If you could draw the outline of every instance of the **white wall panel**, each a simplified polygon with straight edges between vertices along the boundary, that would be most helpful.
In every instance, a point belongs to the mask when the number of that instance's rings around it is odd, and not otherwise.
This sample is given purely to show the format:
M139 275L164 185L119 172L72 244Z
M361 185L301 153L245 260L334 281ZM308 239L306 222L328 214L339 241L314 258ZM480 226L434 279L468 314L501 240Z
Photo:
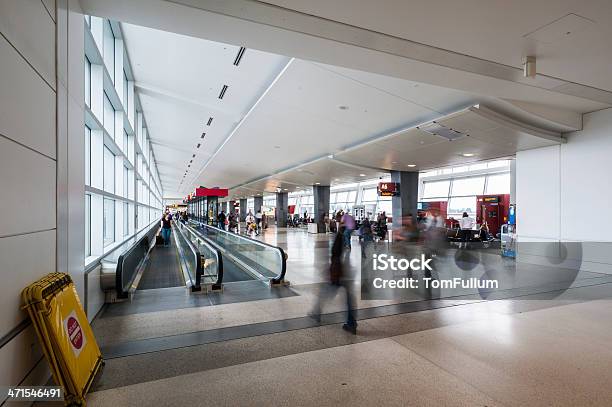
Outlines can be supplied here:
M568 143L561 147L560 177L561 183L561 216L562 220L561 237L564 240L597 241L612 241L608 227L601 223L609 214L612 202L612 108L585 115L583 122L583 130L571 134L568 139Z
M40 359L42 355L35 332L31 325L0 349L0 382L4 386L13 386L19 384ZM44 385L40 381L37 385Z
M10 138L53 158L56 156L55 141L55 123L56 117L55 100L56 96L54 91L45 83L4 38L0 37L0 99L0 134Z
M0 217L0 237L5 236L47 230L55 228L56 222L56 162L50 159L0 136L0 190L2 194L0 201L0 210L5 216Z
M55 24L41 0L1 0L0 5L0 31L54 89L56 73L55 68Z
M20 310L22 304L21 295L21 290L45 274L55 271L55 230L43 232L0 238L0 253L2 276L10 275L10 284L0 284L0 332L0 336L5 335L27 317L27 312Z
M518 152L516 156L516 191L517 213L517 230L520 237L536 239L549 239L558 240L560 233L559 223L560 219L560 209L559 146L553 146L544 148Z
M51 17L55 20L55 16L56 2L55 0L42 0L42 1Z
M100 266L99 266L93 270L86 276L87 280L87 307L86 311L90 323L100 310L104 304L105 297L104 293L100 287Z

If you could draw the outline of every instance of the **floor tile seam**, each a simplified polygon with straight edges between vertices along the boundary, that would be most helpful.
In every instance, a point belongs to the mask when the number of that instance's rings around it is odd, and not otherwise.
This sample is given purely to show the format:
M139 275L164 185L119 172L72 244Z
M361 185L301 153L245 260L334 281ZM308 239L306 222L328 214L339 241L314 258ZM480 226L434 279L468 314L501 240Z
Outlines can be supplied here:
M337 348L354 346L361 344L379 341L385 341L390 339L386 337L373 339L331 346L327 346L322 348L309 350L302 352L293 352L286 354L240 363L236 363L210 369L204 368L195 372L174 375L163 378L131 384L126 386L121 386L100 390L103 391L125 389L134 386L146 383L152 383L171 379L200 374L204 372L211 372L219 370L252 364L271 361L284 358L310 354L316 352L322 352ZM161 351L157 351L128 356L126 357L137 356L142 356L153 353L163 352L168 350L163 350ZM268 334L266 335L258 335L250 338L262 337L275 334ZM277 334L283 334L292 331L285 331L284 332L280 332ZM245 339L247 338L237 338L230 341ZM181 348L182 349L192 347L192 346ZM321 326L313 328L323 328ZM312 328L303 328L306 329L314 329ZM192 345L195 346L202 346L200 345Z
M266 324L281 323L294 320L309 318L308 315L275 320L269 320L245 324L227 326L223 327L185 332L177 334L164 335L117 342L111 345L116 345L124 343L143 342L150 340L175 337L175 338L209 331L212 332L228 329L232 329L257 326L261 324ZM366 318L359 318L358 321L365 321L374 319L401 315L414 314L420 312L433 311L460 306L466 306L481 303L486 301L483 300L479 301L475 301L465 304L453 304L443 305L433 308L414 311L400 312L396 312L386 315L374 316ZM299 328L287 329L282 331L266 333L231 339L230 340L240 339L248 337L253 337L278 333L294 331L298 330L315 328L332 325L337 325L334 323L330 323L304 328ZM364 310L368 311L391 306L404 304L403 303L398 304L384 305L379 306L363 308L357 310ZM335 311L323 315L331 315L340 314L347 311ZM202 344L190 345L191 346L197 346Z

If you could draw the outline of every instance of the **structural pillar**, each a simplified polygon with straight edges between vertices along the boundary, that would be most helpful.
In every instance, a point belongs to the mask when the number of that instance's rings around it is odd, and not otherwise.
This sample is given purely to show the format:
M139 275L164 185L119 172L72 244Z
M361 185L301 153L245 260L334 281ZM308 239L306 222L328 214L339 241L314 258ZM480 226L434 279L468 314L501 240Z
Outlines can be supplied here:
M263 196L255 196L254 199L254 210L253 215L254 215L259 211L261 211L263 204Z
M247 212L247 199L240 199L240 205L239 209L240 213L240 217L239 221L241 221L241 222L245 220Z
M418 195L418 180L419 176L418 172L391 171L391 181L399 184L400 195L392 197L392 202L393 234L395 235L400 232L407 216L412 215L416 220Z
M314 219L318 226L318 233L325 233L326 231L324 219L324 216L329 214L330 194L330 186L315 185L313 186L314 214Z
M277 227L287 227L288 203L288 192L280 192L276 194L276 209L275 207L276 223Z
M512 204L516 204L516 159L515 161L514 159L510 161L510 196L509 203Z

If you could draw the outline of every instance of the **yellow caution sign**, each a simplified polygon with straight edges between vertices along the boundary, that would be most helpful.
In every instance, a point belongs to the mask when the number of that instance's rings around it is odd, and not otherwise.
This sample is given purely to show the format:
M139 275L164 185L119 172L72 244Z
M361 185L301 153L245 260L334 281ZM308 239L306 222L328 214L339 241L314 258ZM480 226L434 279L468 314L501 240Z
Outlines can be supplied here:
M102 360L100 351L77 294L76 289L69 275L62 273L51 273L23 290L22 295L27 309L32 321L57 384L64 388L66 404L77 405L85 405L85 396L102 364Z

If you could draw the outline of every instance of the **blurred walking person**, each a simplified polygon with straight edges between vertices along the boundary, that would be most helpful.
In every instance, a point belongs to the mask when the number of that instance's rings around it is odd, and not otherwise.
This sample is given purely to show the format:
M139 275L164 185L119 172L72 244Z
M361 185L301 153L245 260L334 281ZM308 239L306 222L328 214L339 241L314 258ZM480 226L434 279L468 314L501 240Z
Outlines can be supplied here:
M357 327L357 322L355 318L353 306L355 302L352 286L352 282L346 272L343 262L344 228L340 228L335 237L331 251L330 274L330 284L322 287L319 294L316 304L310 315L320 323L322 308L327 301L334 299L340 288L344 287L346 296L347 308L347 321L341 328L356 335Z

